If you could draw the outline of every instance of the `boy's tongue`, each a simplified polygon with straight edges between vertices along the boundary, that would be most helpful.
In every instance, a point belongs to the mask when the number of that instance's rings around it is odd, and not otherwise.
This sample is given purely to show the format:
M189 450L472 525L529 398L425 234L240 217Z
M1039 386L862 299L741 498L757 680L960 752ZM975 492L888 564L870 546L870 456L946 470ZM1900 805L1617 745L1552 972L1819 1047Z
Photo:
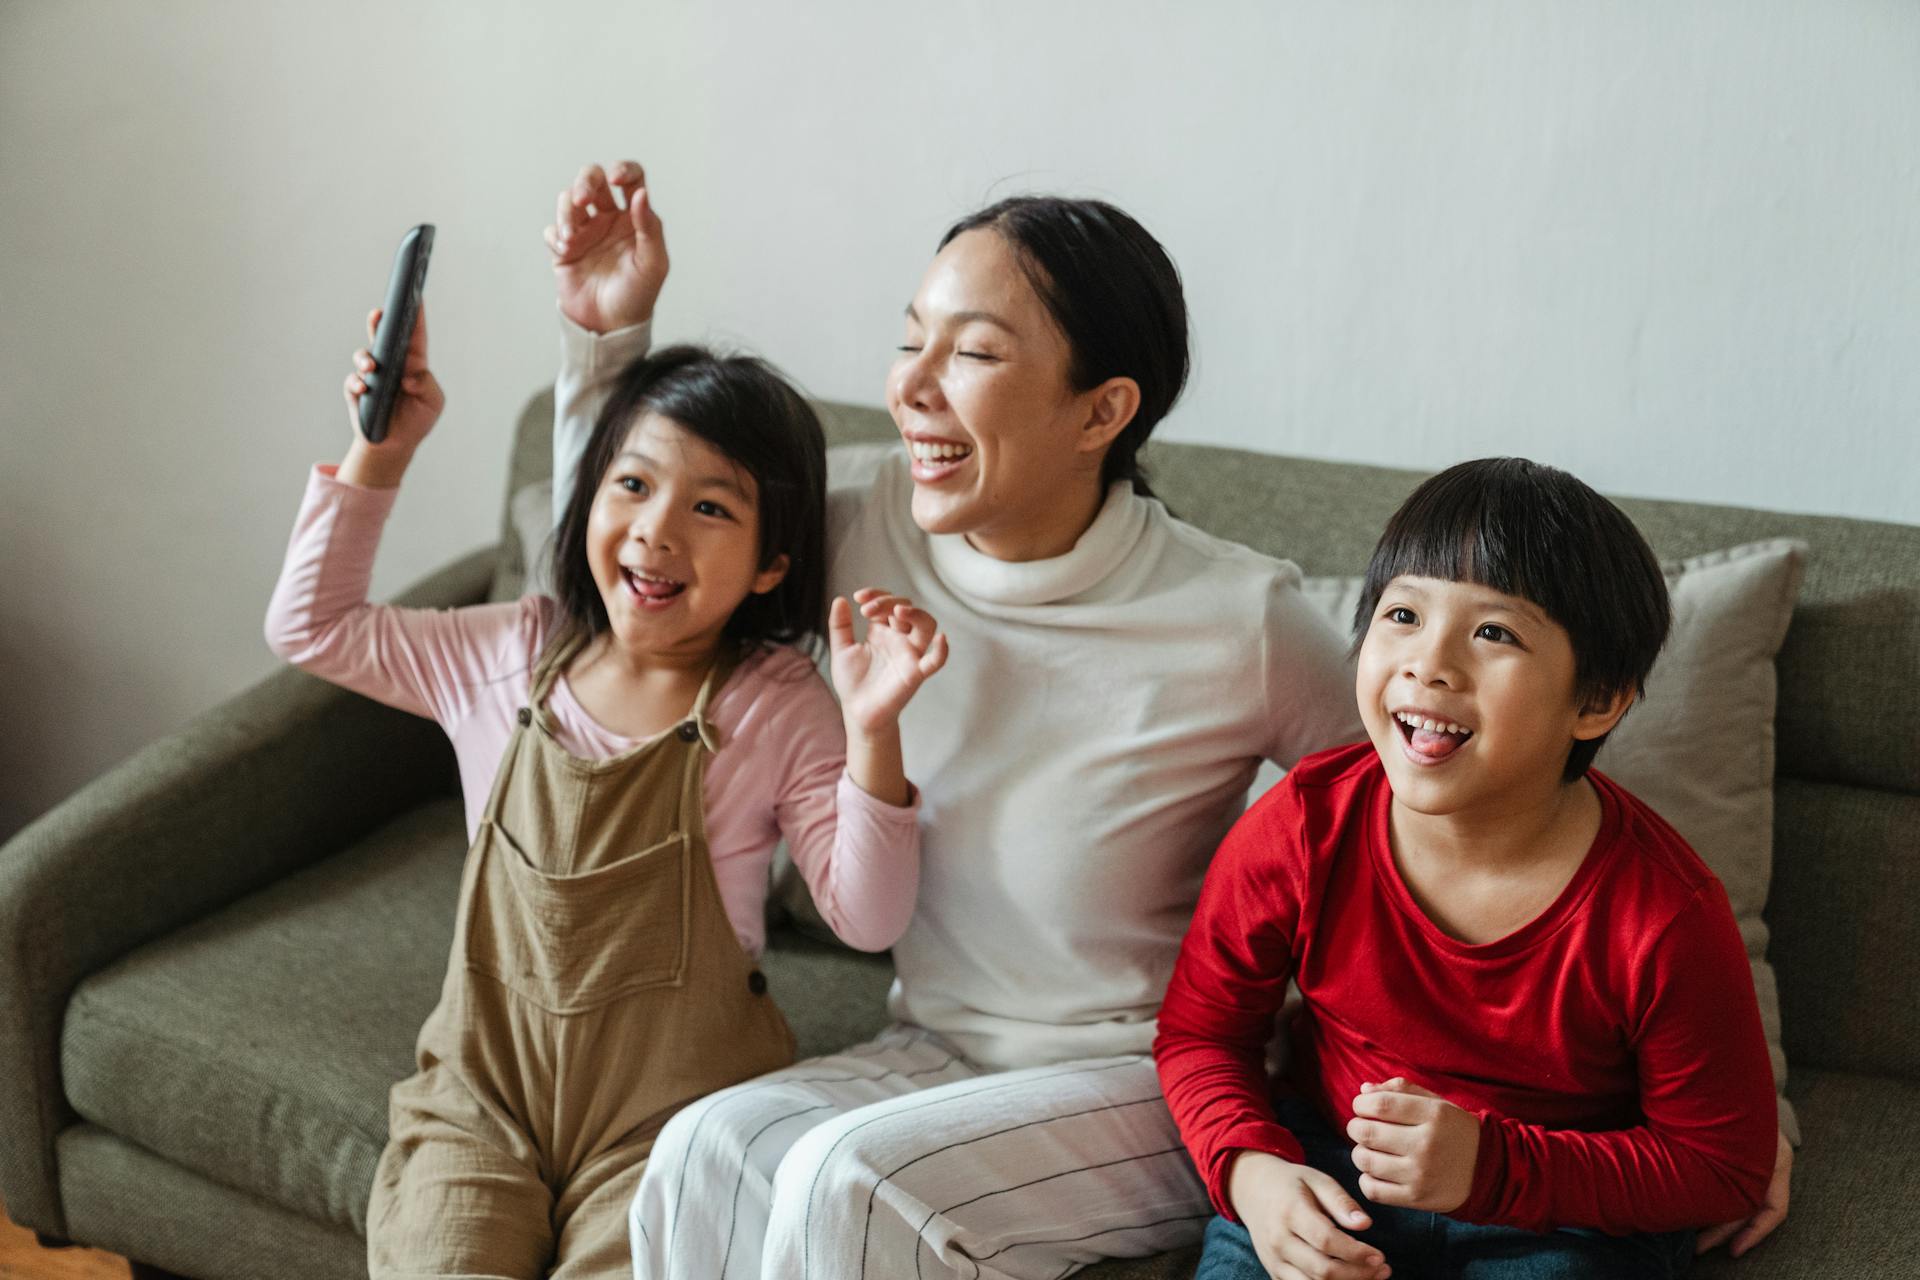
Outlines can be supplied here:
M1410 742L1413 749L1421 755L1435 760L1444 758L1456 750L1466 741L1466 736L1415 728L1410 735Z

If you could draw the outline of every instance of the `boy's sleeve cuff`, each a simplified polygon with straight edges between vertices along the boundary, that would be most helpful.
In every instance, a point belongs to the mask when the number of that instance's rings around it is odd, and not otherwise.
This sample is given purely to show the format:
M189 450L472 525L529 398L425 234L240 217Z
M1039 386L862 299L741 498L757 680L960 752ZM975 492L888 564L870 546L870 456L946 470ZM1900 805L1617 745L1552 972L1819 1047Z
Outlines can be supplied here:
M1229 1194L1230 1172L1235 1156L1243 1151L1258 1151L1297 1164L1306 1164L1304 1149L1289 1130L1275 1122L1250 1122L1231 1129L1217 1140L1210 1166L1203 1170L1210 1200L1220 1215L1237 1224L1242 1221L1234 1210Z
M563 313L558 313L561 329L563 362L591 373L610 366L622 366L648 350L651 342L651 320L605 333L595 333L575 323Z

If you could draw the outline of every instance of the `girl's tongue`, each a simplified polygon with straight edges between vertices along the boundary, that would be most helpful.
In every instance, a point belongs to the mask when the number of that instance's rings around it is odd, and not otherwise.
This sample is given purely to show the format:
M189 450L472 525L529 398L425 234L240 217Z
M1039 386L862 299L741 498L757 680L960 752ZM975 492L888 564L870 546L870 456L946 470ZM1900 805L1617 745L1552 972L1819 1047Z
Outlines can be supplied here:
M657 601L669 599L684 590L684 584L652 580L628 571L627 580L637 593L648 600Z

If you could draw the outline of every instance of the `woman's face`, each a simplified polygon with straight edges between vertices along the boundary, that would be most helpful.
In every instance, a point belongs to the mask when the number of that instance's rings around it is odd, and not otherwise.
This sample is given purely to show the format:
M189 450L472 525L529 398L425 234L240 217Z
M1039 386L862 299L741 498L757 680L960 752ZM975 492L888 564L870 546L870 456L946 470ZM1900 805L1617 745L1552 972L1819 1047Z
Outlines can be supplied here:
M934 258L906 312L905 339L888 379L887 405L911 455L913 519L927 533L964 534L977 549L1005 560L1026 560L1061 554L1070 549L1099 506L1099 472L1107 435L1085 429L1094 415L1094 392L1075 394L1069 379L1071 353L1066 339L1022 270L1009 243L991 229L975 229L957 236Z

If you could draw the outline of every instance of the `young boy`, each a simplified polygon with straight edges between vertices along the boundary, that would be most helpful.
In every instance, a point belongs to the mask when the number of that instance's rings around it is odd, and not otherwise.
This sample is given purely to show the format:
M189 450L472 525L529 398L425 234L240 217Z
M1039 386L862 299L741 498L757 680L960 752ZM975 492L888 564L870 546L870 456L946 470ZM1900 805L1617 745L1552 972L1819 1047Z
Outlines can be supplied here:
M1460 464L1423 484L1392 518L1370 562L1356 616L1358 702L1371 741L1306 758L1233 828L1215 858L1160 1015L1155 1054L1166 1096L1219 1213L1208 1229L1199 1277L1674 1276L1691 1262L1693 1229L1750 1214L1766 1192L1776 1144L1775 1091L1747 961L1723 888L1676 833L1645 805L1587 766L1640 691L1670 624L1666 584L1644 539L1619 509L1567 473L1513 458ZM1304 995L1285 1078L1270 1092L1262 1055L1290 978Z

